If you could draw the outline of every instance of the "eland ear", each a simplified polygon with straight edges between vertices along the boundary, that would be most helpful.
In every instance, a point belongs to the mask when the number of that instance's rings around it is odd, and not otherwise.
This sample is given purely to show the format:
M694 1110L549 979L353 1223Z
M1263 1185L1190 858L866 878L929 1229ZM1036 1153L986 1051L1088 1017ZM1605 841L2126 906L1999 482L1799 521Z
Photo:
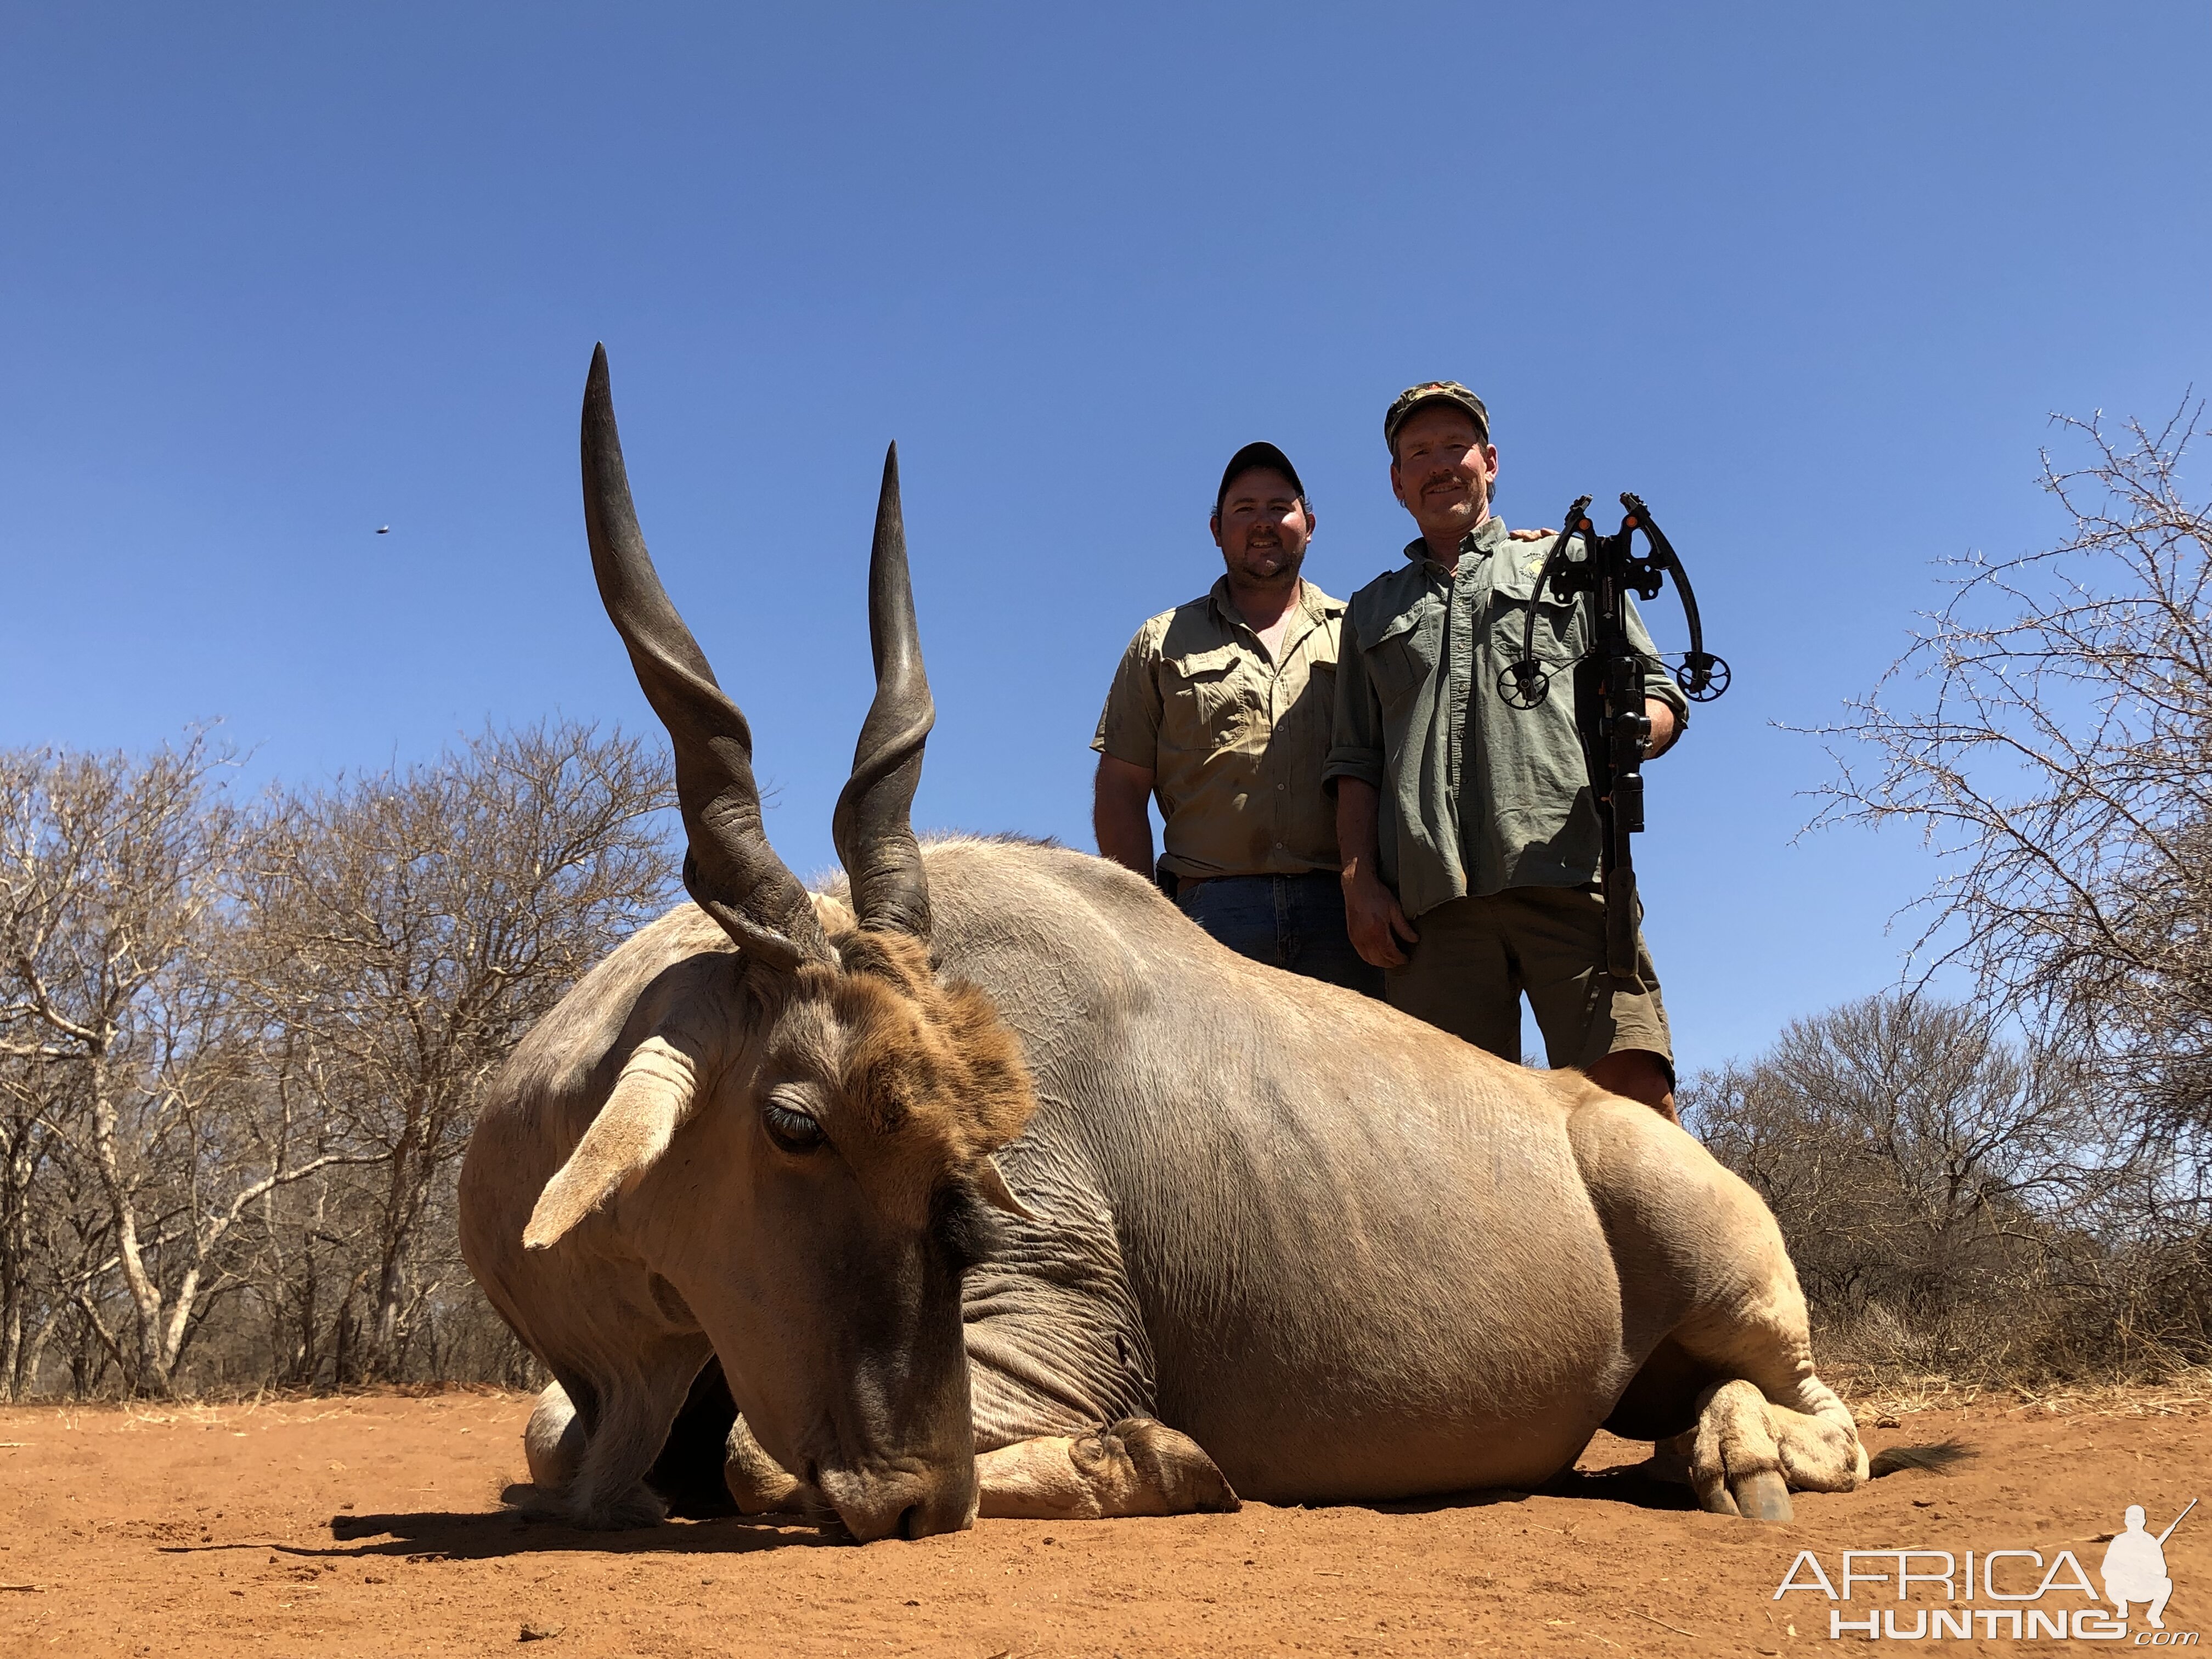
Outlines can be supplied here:
M541 1250L555 1243L622 1187L644 1174L663 1154L696 1101L698 1070L696 1058L657 1030L633 1050L609 1097L569 1158L541 1192L522 1238L526 1249Z
M973 1176L979 1194L994 1208L1016 1218L1033 1222L1042 1222L1042 1218L1024 1206L1011 1189L994 1157L987 1155L981 1162Z

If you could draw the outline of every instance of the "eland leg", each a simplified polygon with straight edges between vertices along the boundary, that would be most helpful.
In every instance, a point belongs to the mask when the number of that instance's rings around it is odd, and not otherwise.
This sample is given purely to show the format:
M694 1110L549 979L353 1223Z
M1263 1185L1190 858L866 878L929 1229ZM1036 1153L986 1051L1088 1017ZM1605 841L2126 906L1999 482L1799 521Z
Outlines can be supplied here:
M1773 1402L1753 1382L1740 1379L1717 1385L1704 1395L1689 1461L1688 1478L1703 1509L1760 1520L1792 1519L1791 1491L1849 1492L1867 1477L1868 1458L1853 1427L1839 1425L1831 1413L1801 1411Z
M1652 1455L1641 1468L1642 1473L1650 1480L1678 1485L1691 1485L1691 1469L1696 1437L1695 1428L1680 1434L1660 1437L1654 1442Z
M1849 1409L1814 1370L1808 1325L1793 1272L1784 1284L1787 1292L1753 1299L1754 1307L1723 1322L1709 1315L1699 1330L1678 1333L1678 1339L1723 1379L1698 1395L1697 1425L1690 1449L1689 1480L1703 1509L1762 1520L1791 1519L1790 1491L1850 1492L1869 1476L1869 1460Z
M738 1410L720 1359L713 1356L702 1368L646 1480L665 1501L671 1514L693 1519L726 1513L730 1505L745 1516L787 1513L834 1514L817 1492L793 1476L762 1448Z
M1766 1400L1753 1384L1739 1380L1714 1386L1703 1399L1690 1462L1689 1480L1701 1508L1711 1512L1766 1521L1791 1520L1793 1509L1782 1469L1780 1449L1768 1419Z
M725 1483L741 1515L805 1513L811 1516L829 1510L826 1501L762 1449L740 1414L733 1419L726 1436L723 1475Z
M1127 1419L1085 1435L1036 1437L977 1455L981 1518L1090 1519L1237 1510L1241 1501L1209 1457L1188 1437L1151 1419ZM740 1416L731 1425L724 1479L744 1514L796 1513L820 1522L834 1522L835 1512L817 1490L793 1476L762 1449Z
M524 1441L526 1462L532 1481L541 1494L550 1495L563 1492L573 1480L580 1464L587 1441L586 1429L562 1384L556 1381L541 1391L525 1431Z
M1792 1273L1786 1297L1775 1297L1764 1314L1683 1338L1724 1380L1698 1395L1697 1426L1690 1452L1690 1481L1704 1509L1759 1519L1790 1519L1790 1491L1849 1492L1869 1477L1869 1460L1849 1409L1814 1370L1809 1336Z
M1028 1439L978 1455L977 1470L981 1489L980 1516L989 1518L1078 1519L1236 1511L1242 1504L1225 1477L1194 1441L1153 1419L1127 1418L1084 1435Z
M544 1517L599 1531L652 1526L665 1518L666 1504L646 1481L707 1353L703 1337L655 1344L619 1370L590 1372L556 1364L562 1381L541 1395L525 1435L525 1448L537 1494L526 1507Z
M1669 1440L1685 1419L1660 1396L1695 1388L1688 1475L1701 1505L1711 1511L1782 1520L1790 1514L1790 1490L1848 1491L1869 1476L1869 1462L1850 1411L1815 1373L1805 1301L1778 1224L1759 1195L1685 1133L1639 1106L1594 1093L1576 1106L1569 1122L1577 1158L1605 1226L1620 1278L1624 1320L1632 1343L1663 1364L1633 1413L1646 1434Z

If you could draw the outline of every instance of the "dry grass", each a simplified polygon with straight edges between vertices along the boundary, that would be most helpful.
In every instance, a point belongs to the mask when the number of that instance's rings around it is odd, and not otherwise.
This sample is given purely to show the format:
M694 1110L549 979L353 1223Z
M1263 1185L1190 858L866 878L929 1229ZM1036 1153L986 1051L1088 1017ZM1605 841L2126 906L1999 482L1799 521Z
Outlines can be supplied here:
M1847 1375L1839 1385L1862 1426L1895 1426L1904 1416L1932 1411L1993 1410L2007 1415L2139 1418L2212 1415L2212 1367L2188 1367L2156 1381L2102 1382L1993 1385L1932 1376L1871 1376L1855 1388Z

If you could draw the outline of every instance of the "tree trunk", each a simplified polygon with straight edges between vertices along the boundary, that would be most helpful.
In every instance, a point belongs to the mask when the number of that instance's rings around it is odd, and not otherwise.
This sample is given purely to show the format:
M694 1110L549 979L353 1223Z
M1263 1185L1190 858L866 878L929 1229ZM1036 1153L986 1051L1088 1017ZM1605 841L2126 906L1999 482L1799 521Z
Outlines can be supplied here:
M40 1364L50 1338L62 1316L63 1310L58 1306L51 1309L24 1349L19 1370L12 1375L11 1399L28 1399L36 1389Z
M399 1382L407 1325L404 1305L406 1266L439 1167L436 1152L443 1116L434 1108L419 1112L395 1148L382 1228L382 1244L371 1324L369 1363L378 1381Z
M22 1311L17 1287L11 1282L9 1286L4 1315L0 1315L0 1399L13 1403L21 1397L20 1367L23 1347Z
M114 1143L118 1115L112 1098L105 1052L95 1052L91 1061L94 1139L96 1163L117 1227L119 1263L134 1309L136 1374L127 1379L134 1393L164 1396L170 1392L171 1377L164 1350L162 1327L163 1297L145 1267L135 1200L122 1177Z
M28 1198L29 1124L19 1117L13 1125L6 1150L3 1187L0 1187L0 1398L11 1401L21 1398L25 1283L27 1277L29 1252L26 1210Z

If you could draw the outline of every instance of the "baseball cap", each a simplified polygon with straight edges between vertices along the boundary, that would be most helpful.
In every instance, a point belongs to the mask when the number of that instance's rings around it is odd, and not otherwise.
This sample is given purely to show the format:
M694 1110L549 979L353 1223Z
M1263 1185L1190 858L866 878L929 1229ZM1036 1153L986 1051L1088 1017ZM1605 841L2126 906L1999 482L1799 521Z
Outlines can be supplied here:
M1490 432L1486 409L1482 400L1471 390L1457 381L1440 380L1417 384L1401 392L1386 410L1383 425L1387 446L1395 456L1395 433L1417 409L1433 403L1444 403L1462 409L1474 416L1484 442L1489 442Z
M1289 480L1303 501L1307 493L1297 471L1282 451L1273 444L1262 441L1246 444L1231 457L1223 474L1217 493L1216 514L1219 513L1230 486L1243 472L1261 468L1275 470Z

